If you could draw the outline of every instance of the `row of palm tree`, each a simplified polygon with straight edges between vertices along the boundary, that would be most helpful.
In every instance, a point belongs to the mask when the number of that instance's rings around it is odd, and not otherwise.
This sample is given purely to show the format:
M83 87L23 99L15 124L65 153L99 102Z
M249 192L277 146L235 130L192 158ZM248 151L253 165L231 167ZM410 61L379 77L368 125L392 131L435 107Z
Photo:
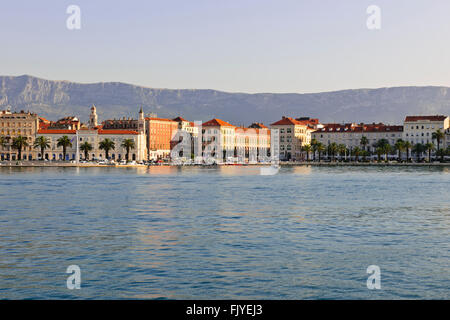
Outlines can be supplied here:
M12 139L11 148L16 149L18 154L18 159L21 159L22 152L23 148L29 146L27 141L27 137L19 136ZM42 136L38 136L32 146L36 149L40 149L41 153L41 158L43 161L45 150L46 149L50 148L50 142L49 138ZM99 149L104 150L105 152L106 159L109 159L109 152L115 149L115 142L107 138L99 142ZM63 159L66 159L67 148L72 147L72 142L68 136L61 136L57 141L57 147L62 147L63 151ZM124 139L120 146L126 149L126 160L129 161L129 155L130 151L136 147L133 139ZM86 141L80 145L80 149L84 154L86 160L90 159L89 158L89 152L93 150L92 144ZM8 146L9 138L0 135L0 145L4 147Z
M420 161L420 155L426 151L428 154L428 161L431 162L432 151L437 150L435 155L440 156L442 162L444 160L444 156L449 153L450 150L444 150L440 148L440 143L444 138L442 131L438 130L432 134L432 138L437 141L437 149L432 142L424 144L418 143L413 145L411 142L398 139L392 147L387 139L381 139L373 144L374 152L378 157L378 161L381 161L381 158L384 154L384 160L388 162L388 155L394 152L398 152L398 160L401 160L402 156L402 152L406 152L406 161L410 162L410 153L415 153L418 161ZM364 135L359 142L362 148L356 147L350 150L343 144L332 143L326 146L314 138L310 144L302 146L302 151L306 152L306 160L309 161L309 156L312 151L313 155L313 161L316 161L316 152L319 156L319 162L321 159L321 155L326 151L331 160L335 161L337 155L344 156L348 154L354 156L356 161L359 161L359 157L362 156L365 162L366 157L372 155L366 148L369 143L368 139Z

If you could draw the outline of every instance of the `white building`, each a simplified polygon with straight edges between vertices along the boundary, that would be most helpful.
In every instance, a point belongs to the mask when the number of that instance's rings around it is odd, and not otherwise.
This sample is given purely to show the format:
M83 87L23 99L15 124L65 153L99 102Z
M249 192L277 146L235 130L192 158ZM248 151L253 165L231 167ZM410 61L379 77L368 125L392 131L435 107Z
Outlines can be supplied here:
M448 116L438 115L433 116L406 116L404 123L404 133L403 140L411 142L411 144L416 144L418 143L425 144L430 142L435 144L437 147L437 142L432 140L432 134L440 129L443 133L448 129L450 125L450 121ZM444 141L442 141L440 146L442 146Z

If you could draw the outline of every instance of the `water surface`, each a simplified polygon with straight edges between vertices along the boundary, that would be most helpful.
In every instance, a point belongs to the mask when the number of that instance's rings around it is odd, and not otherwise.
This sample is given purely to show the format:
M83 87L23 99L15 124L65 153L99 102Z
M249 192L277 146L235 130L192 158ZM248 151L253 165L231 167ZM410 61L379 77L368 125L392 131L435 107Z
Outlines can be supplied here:
M145 168L0 168L0 299L43 299L52 298L75 299L325 299L450 299L450 172L449 168L405 167L283 167L278 175L261 176L257 167L184 168L168 167ZM74 264L81 268L81 290L67 290L65 268ZM382 290L368 290L366 269L370 264L381 267Z

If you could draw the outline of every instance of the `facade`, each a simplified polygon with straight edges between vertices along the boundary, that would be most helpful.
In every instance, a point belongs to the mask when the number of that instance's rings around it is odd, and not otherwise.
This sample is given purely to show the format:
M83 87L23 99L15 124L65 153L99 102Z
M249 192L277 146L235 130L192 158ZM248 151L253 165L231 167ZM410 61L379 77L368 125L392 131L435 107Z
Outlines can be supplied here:
M148 160L154 160L169 157L172 145L171 142L173 137L177 131L179 123L176 121L169 119L153 117L146 117L145 122L147 141L148 156L147 154Z
M18 112L11 112L8 110L0 111L0 137L4 137L5 144L0 146L0 160L31 160L36 159L37 153L33 146L36 133L39 128L39 119L37 114L22 111ZM17 159L19 153L11 147L14 138L19 136L23 136L27 139L28 147L23 147L22 152L21 159Z
M274 129L279 129L279 154L281 160L300 160L303 158L302 151L302 145L310 144L311 140L311 134L314 130L308 124L308 120L299 120L288 117L283 116L282 119L270 125L272 131Z
M136 147L130 151L129 160L141 161L146 159L145 135L136 131L128 130L114 130L92 129L71 130L55 129L43 129L38 131L38 136L43 136L49 139L50 144L50 148L45 150L44 159L51 160L76 160L77 146L76 144L77 132L80 146L83 142L88 142L92 145L93 150L89 152L89 160L106 160L105 151L99 148L99 143L103 140L107 138L111 140L115 143L115 149L109 151L109 159L117 161L126 159L126 149L121 146L123 140L130 139L134 141ZM72 146L66 149L66 158L63 159L63 147L57 147L58 139L66 135L72 142ZM80 151L80 158L84 160L84 153ZM41 156L39 150L39 157Z
M220 119L215 118L202 124L202 157L215 157L222 161L232 161L226 157L238 158L239 161L245 161L247 158L250 162L257 161L259 156L269 155L270 151L270 130L262 124L256 123L247 128L243 127L237 127L227 122Z
M391 145L395 144L397 140L403 138L403 126L391 125L386 125L382 123L374 124L358 124L352 123L342 124L330 123L328 124L324 124L323 128L317 130L312 133L312 137L326 146L330 145L332 143L341 144L345 145L348 149L352 149L358 147L362 149L365 147L361 145L361 139L364 135L368 140L368 145L364 148L368 151L374 151L373 145L378 141L385 138Z
M444 144L444 148L448 150L450 150L450 128L447 128L445 131Z
M102 123L102 128L105 129L120 129L137 130L138 128L138 120L129 118L122 117L124 118L120 119L106 120Z
M425 144L431 142L436 144L436 141L432 141L432 134L440 129L444 133L450 126L450 119L448 116L438 115L434 116L406 116L404 123L404 133L403 140L411 142L413 145L418 143ZM441 147L443 144L441 141Z
M77 135L80 146L83 142L88 142L92 145L93 150L89 152L89 160L102 160L106 159L105 151L99 148L99 143L105 139L109 139L113 141L115 145L114 149L109 151L109 159L117 161L126 159L126 149L121 146L123 140L128 139L134 140L135 148L130 150L129 159L139 161L146 160L147 154L145 128L145 122L142 109L140 110L139 115L137 130L117 129L104 129L98 125L98 118L95 106L92 105L89 123L89 128L73 129L53 129L48 127L39 129L36 136L43 136L49 139L50 144L50 148L46 149L43 156L46 160L76 160L77 146ZM63 159L63 148L57 146L58 139L65 135L72 141L72 146L67 147L66 152L66 158ZM84 158L84 153L80 151L80 158ZM40 150L38 150L38 157L41 157Z

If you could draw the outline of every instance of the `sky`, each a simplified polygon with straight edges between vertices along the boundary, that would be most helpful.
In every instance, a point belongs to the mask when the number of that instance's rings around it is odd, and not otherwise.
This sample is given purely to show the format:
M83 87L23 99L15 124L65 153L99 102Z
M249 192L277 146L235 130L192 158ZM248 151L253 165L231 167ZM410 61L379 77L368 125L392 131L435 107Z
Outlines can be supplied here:
M91 0L13 0L0 0L0 75L20 75L27 74L51 80L67 80L85 83L116 81L157 88L174 88L214 89L233 92L284 92L307 93L346 89L425 85L450 86L450 1L446 0L187 0L137 0L117 1ZM65 23L69 16L66 12L68 5L78 5L81 11L81 30L69 30ZM369 30L366 23L370 15L366 11L369 5L377 5L381 11L381 29Z

